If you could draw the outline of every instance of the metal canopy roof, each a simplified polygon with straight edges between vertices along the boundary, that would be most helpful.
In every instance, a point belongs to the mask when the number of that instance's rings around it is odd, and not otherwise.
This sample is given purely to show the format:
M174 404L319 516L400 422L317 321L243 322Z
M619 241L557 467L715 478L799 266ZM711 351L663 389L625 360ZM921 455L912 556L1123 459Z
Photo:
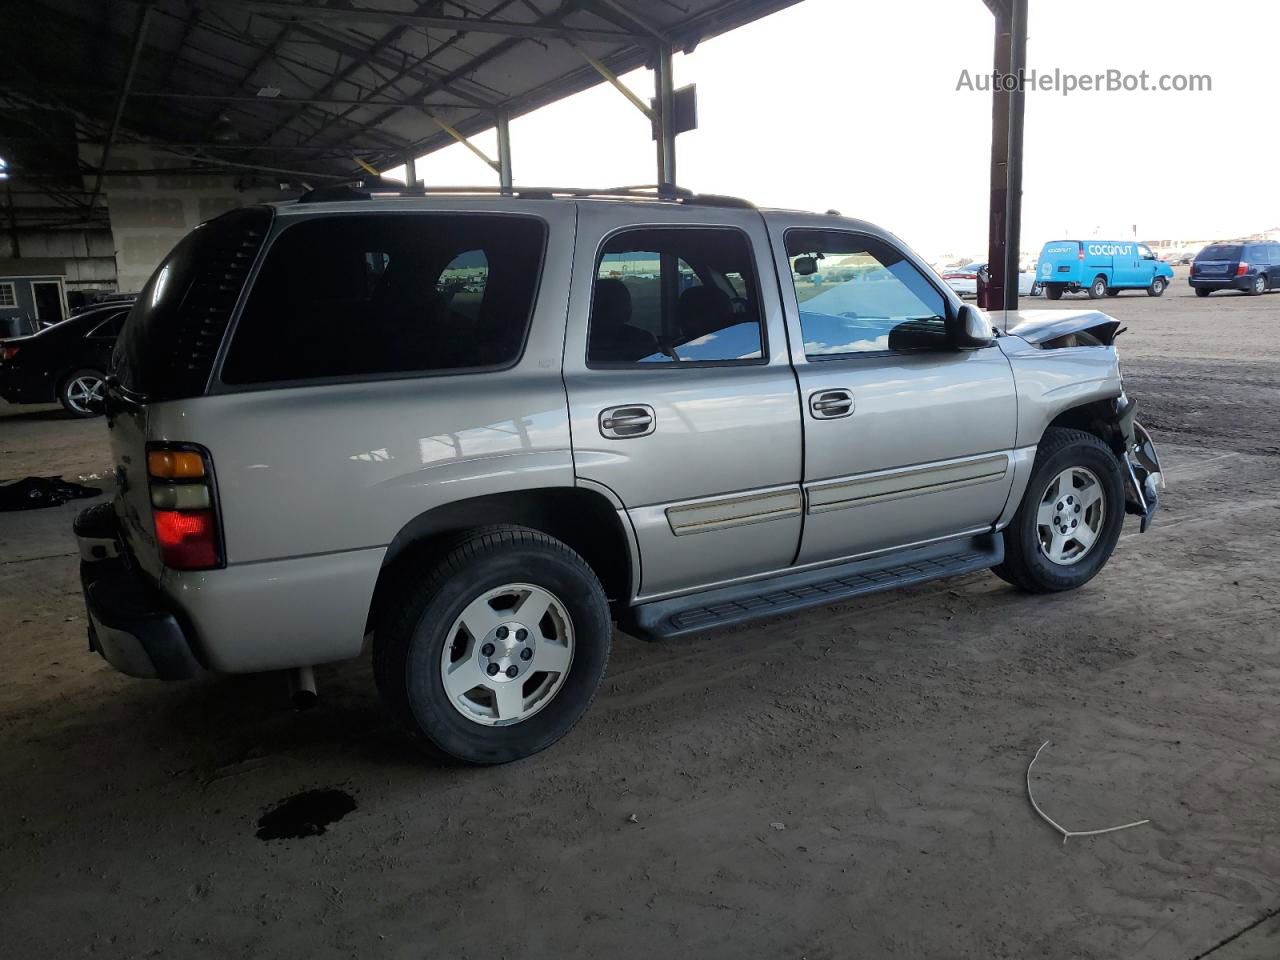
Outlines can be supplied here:
M26 155L51 134L32 122L50 108L75 115L79 140L101 145L108 175L111 143L159 142L196 163L215 163L226 169L324 178L359 174L361 160L380 168L441 148L455 140L494 126L500 116L519 115L602 81L597 64L616 74L656 61L661 49L690 50L700 41L798 2L794 0L370 0L305 3L300 0L156 0L152 3L25 0L0 6L0 150Z

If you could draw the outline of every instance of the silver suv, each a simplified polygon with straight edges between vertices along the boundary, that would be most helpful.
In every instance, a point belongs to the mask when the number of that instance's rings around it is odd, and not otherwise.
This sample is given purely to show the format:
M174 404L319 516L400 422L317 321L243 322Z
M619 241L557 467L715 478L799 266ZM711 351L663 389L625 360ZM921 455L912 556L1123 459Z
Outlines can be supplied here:
M119 486L114 500L77 518L92 648L128 675L165 678L287 669L306 693L311 665L371 654L379 690L395 713L430 748L466 762L500 763L538 752L565 734L589 706L606 668L613 627L651 639L690 633L987 567L1019 588L1039 593L1080 587L1108 561L1127 511L1149 523L1162 482L1155 452L1122 390L1112 319L1096 312L1025 314L999 333L895 237L860 220L759 208L725 197L546 190L499 196L327 189L289 205L239 209L196 228L161 264L133 307L117 346L106 405Z

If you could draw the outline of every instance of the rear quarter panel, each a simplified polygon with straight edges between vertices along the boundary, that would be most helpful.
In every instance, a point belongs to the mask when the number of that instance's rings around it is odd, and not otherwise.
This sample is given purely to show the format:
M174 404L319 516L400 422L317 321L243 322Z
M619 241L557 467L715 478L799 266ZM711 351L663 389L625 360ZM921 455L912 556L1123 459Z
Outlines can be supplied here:
M166 572L162 586L186 610L198 629L204 654L213 669L237 673L358 656L373 590L387 546L407 523L430 509L460 499L513 490L574 484L566 397L560 371L574 234L573 205L506 200L502 212L535 213L549 223L545 264L524 354L507 370L223 392L151 408L149 439L198 442L209 449L216 476L227 568L203 573ZM459 200L457 210L488 209L484 201ZM456 208L433 201L430 212L452 212Z

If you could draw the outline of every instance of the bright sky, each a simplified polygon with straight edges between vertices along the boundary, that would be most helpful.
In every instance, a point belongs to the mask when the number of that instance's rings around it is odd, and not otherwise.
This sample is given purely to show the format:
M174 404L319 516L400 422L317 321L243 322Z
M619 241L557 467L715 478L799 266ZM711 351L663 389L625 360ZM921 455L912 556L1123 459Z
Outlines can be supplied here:
M676 61L676 85L697 82L700 128L677 138L677 182L696 191L741 195L761 205L837 210L887 227L931 260L950 254L985 258L991 95L956 89L962 69L974 74L991 69L993 20L981 0L805 0L793 7L704 44ZM1097 73L1112 68L1128 73L1211 75L1212 92L1029 92L1026 113L1023 250L1036 253L1044 240L1077 237L1140 238L1196 240L1245 234L1280 225L1280 192L1272 185L1280 151L1277 54L1280 3L1275 0L1030 0L1028 66L1043 72ZM654 182L655 158L647 119L605 84L511 122L515 184L605 186ZM495 183L493 171L458 144L418 161L418 176L436 184ZM623 78L643 98L653 94L652 74L641 69ZM491 157L497 154L491 132L475 140Z

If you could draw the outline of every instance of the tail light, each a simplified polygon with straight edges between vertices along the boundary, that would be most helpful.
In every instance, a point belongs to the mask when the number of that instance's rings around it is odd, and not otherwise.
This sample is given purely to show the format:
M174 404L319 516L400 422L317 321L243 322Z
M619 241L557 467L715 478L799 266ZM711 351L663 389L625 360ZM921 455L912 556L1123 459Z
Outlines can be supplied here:
M1085 251L1082 243L1078 245L1078 260L1084 261L1085 257Z
M15 358L18 354L21 348L18 346L4 345L0 347L0 360L9 361Z
M156 536L165 567L178 570L214 569L223 566L220 526L214 492L211 462L207 450L192 444L148 443L147 460L150 493Z
M1236 276L1240 277L1244 276L1248 273L1249 267L1248 262L1240 262L1237 267Z

